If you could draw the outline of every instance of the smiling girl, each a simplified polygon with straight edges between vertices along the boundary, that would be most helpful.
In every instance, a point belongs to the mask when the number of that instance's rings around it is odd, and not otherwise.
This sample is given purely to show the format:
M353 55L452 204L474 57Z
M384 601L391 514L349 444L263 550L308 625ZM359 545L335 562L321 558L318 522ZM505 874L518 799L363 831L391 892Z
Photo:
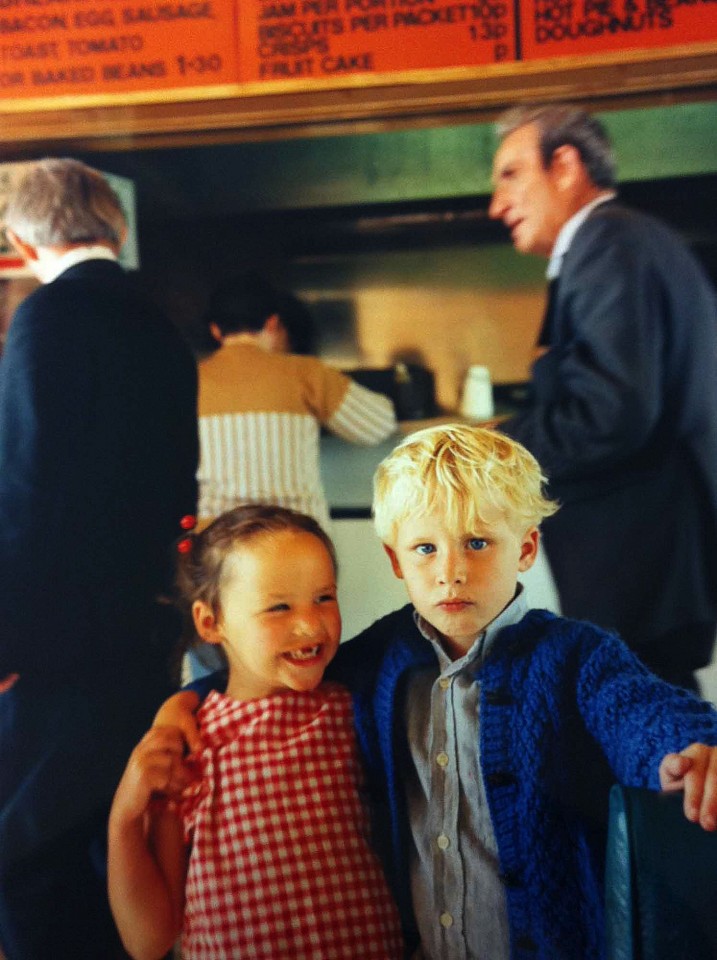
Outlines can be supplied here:
M368 817L361 800L362 779L354 733L351 695L340 686L322 682L324 670L338 649L341 623L336 596L336 561L332 543L314 519L282 508L255 506L236 507L185 543L188 551L181 555L179 584L186 613L202 641L222 646L229 668L226 693L211 692L197 714L203 748L192 756L193 778L183 758L182 733L173 727L153 727L133 752L115 797L110 820L109 899L126 948L136 960L163 958L181 932L183 960L259 957L269 960L313 958L396 960L403 955L398 916L377 858L368 844Z

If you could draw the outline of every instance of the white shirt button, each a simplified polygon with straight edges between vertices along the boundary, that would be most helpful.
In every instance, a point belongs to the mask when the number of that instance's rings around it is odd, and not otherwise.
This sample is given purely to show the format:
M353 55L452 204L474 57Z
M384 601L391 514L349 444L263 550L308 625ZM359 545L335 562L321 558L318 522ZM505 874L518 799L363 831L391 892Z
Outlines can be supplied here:
M449 763L449 757L445 752L441 752L436 756L436 761L439 766L443 768L447 767Z
M450 678L441 678L439 681L439 685L441 689L445 690L449 688L451 684Z
M446 850L450 845L450 840L446 835L442 834L437 837L437 845L440 850Z
M442 912L439 918L440 924L445 928L450 928L453 924L453 918L451 914L447 912Z

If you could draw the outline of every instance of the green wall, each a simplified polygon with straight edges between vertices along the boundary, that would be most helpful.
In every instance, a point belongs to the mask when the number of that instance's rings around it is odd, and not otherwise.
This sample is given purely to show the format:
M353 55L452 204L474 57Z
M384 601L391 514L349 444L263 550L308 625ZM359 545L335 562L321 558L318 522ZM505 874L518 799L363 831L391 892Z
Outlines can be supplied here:
M495 143L491 124L454 126L361 135L303 139L214 148L210 165L194 153L192 188L205 191L204 201L220 210L230 190L236 205L243 209L304 208L351 204L422 200L486 194L490 192L490 172ZM646 180L717 172L717 102L609 112L602 115L615 144L621 181Z

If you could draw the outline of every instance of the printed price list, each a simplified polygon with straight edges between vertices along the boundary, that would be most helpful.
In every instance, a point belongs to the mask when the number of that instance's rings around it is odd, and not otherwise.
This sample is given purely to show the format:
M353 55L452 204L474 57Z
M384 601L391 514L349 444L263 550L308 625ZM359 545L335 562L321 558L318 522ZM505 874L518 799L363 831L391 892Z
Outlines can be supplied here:
M238 94L248 84L263 86L328 79L340 84L343 78L539 60L550 57L583 56L627 49L663 47L717 41L717 0L0 0L0 106L21 98L134 94L158 100L157 91L190 89L186 95L192 98L194 87Z
M651 48L717 40L717 0L579 0L521 0L522 58L527 60L561 56L603 53L628 49Z
M354 0L257 0L252 4L240 4L240 71L244 81L331 77L360 73L380 73L500 62L514 58L514 6L510 0Z
M238 70L234 21L234 0L160 0L156 2L115 0L0 0L0 99L72 95L105 94L236 83Z

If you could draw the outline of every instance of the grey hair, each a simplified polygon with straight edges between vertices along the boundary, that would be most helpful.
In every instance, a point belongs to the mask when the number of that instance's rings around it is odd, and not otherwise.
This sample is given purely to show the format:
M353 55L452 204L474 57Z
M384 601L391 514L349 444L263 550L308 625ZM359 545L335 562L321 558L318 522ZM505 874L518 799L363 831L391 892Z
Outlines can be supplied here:
M126 221L119 198L102 174L77 160L67 158L40 160L32 165L10 197L3 216L4 224L24 241L35 247L56 247L79 243L106 242L119 246L124 236Z
M555 150L564 145L570 145L576 148L592 182L600 188L614 187L616 182L616 163L610 140L602 122L578 107L569 104L537 105L524 104L510 109L499 118L496 127L499 140L503 140L515 130L529 124L535 124L539 133L539 144L544 167L549 168Z

